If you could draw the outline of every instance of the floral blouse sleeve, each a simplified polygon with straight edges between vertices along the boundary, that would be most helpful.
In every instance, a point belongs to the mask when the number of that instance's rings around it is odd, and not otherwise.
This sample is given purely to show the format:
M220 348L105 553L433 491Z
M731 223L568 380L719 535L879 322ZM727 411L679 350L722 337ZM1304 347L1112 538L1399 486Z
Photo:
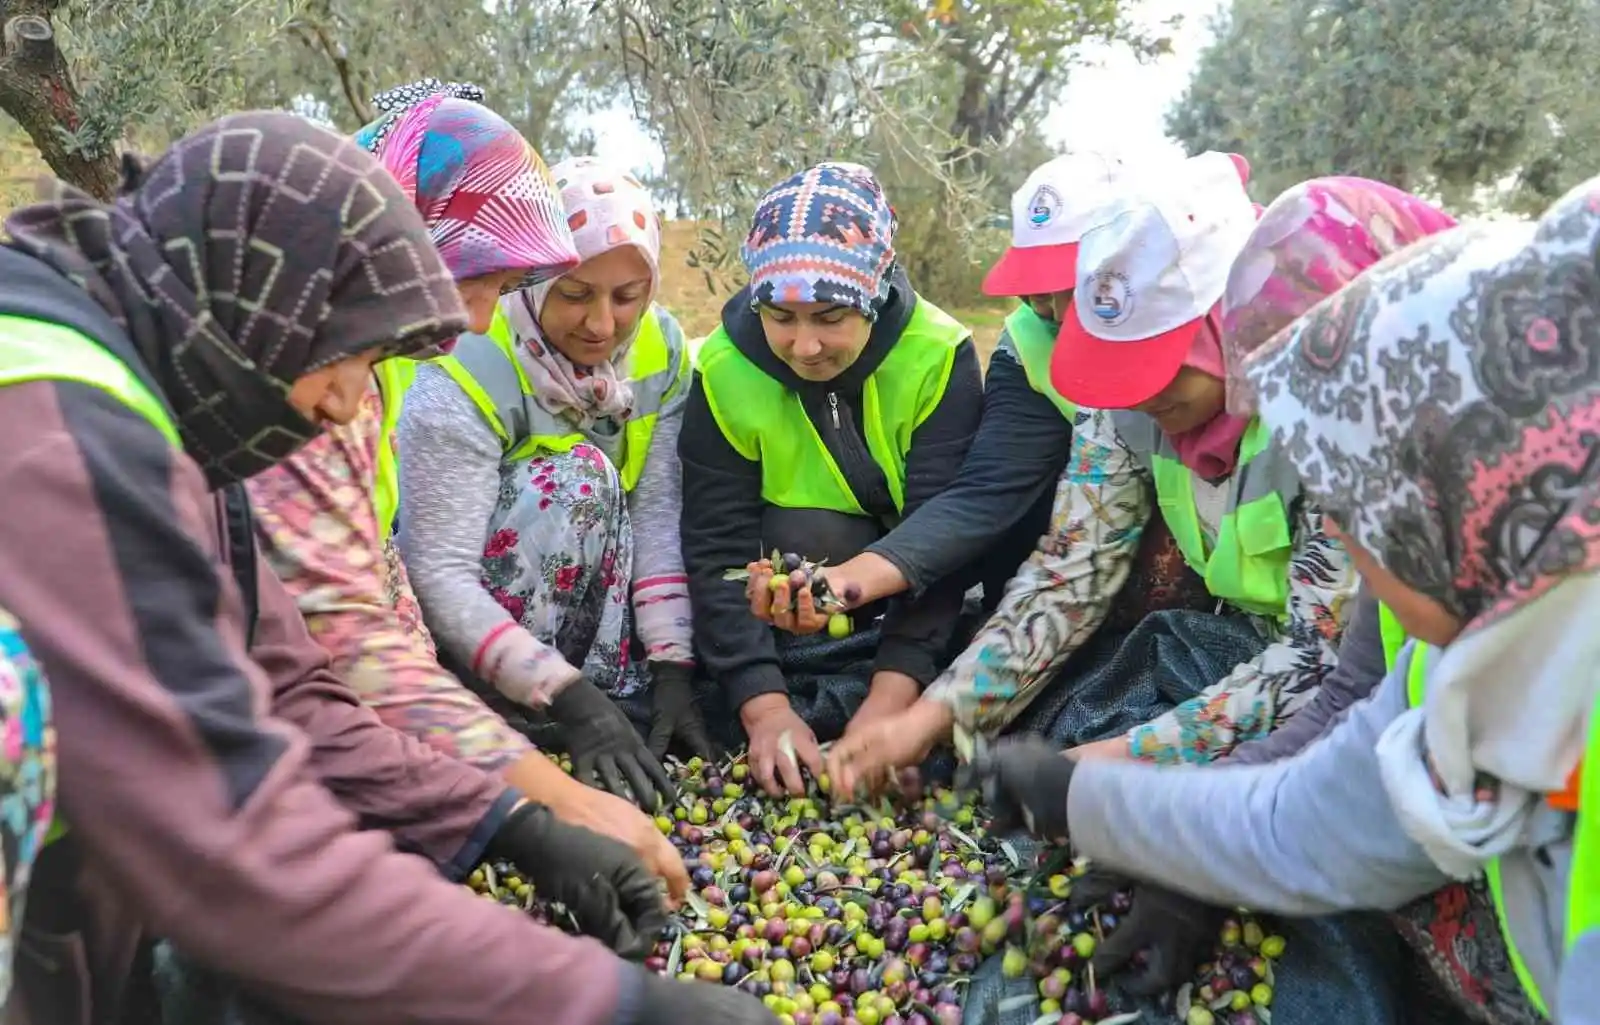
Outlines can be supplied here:
M1072 654L1088 640L1105 619L1113 601L1127 579L1143 531L1151 515L1151 491L1147 473L1121 441L1107 412L1083 411L1077 417L1067 466L1058 485L1050 525L1032 554L1009 583L996 612L956 661L927 689L926 696L952 707L957 721L969 729L996 732L1014 720Z
M333 669L389 724L448 754L490 772L499 772L532 749L531 744L437 662L434 647L393 544L379 538L373 488L383 403L375 386L370 389L354 422L331 428L286 461L248 480L261 548L270 565L294 595L312 635L330 655Z
M1302 505L1295 526L1295 544L1290 563L1288 627L1260 655L1170 712L1129 732L1130 752L1137 758L1165 764L1183 762L1206 763L1226 754L1242 743L1265 735L1309 702L1337 660L1339 639L1354 604L1360 581L1342 545L1325 532L1321 512Z

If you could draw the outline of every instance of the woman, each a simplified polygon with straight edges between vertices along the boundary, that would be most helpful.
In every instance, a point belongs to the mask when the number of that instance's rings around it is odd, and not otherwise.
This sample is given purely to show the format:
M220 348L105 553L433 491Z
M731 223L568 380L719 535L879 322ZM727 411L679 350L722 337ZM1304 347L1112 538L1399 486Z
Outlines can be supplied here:
M55 740L49 688L21 636L18 622L8 613L0 609L0 728L4 737L0 757L0 888L0 913L5 916L0 925L0 1014L4 1013L12 991L14 964L25 915L33 866L51 828L56 787Z
M681 859L648 818L624 802L576 781L533 747L531 741L440 665L390 535L398 494L393 428L413 365L404 359L379 362L352 423L334 426L297 453L248 481L259 540L272 568L292 591L314 638L328 651L334 670L348 681L385 722L448 755L502 776L522 793L551 807L564 819L627 842L680 899L689 882ZM480 89L427 80L374 98L384 115L357 135L357 142L380 159L416 205L454 279L472 330L487 330L503 290L571 271L579 262L550 173L519 133L481 103Z
M1068 318L1052 359L1053 388L1082 405L1050 532L1014 579L994 617L919 704L898 720L834 750L833 776L848 783L880 775L886 766L914 764L956 725L992 733L1010 724L1099 629L1128 575L1129 562L1147 523L1159 512L1189 566L1200 575L1218 614L1190 629L1202 638L1181 650L1203 689L1174 709L1093 746L1094 753L1168 761L1207 761L1268 730L1304 705L1334 662L1346 601L1357 587L1346 558L1321 528L1319 514L1300 499L1298 480L1255 421L1226 414L1219 305L1229 269L1257 222L1236 161L1224 153L1206 153L1128 190L1081 240L1074 315ZM1169 645L1157 644L1150 656L1158 671L1141 676L1137 690L1120 677L1122 654L1093 678L1116 712L1106 721L1119 726L1164 698L1163 678L1180 674ZM1094 737L1085 728L1068 738L1078 745ZM1075 678L1068 690L1086 692L1085 679ZM1209 652L1243 654L1222 660ZM1080 703L1100 696L1074 693Z
M1298 758L1255 767L1199 772L1067 759L1029 744L1002 749L978 774L1010 813L1025 803L1042 833L1067 836L1094 860L1217 902L1301 915L1357 907L1395 908L1452 881L1486 876L1498 899L1500 926L1525 995L1561 1025L1600 1020L1600 837L1590 805L1600 794L1600 642L1592 626L1600 569L1595 431L1600 418L1599 266L1600 180L1590 180L1559 202L1538 224L1499 223L1457 228L1415 245L1310 312L1245 364L1263 416L1335 523L1367 586L1411 641L1395 652L1394 668L1377 691Z
M721 327L703 345L680 444L684 478L683 547L702 655L749 739L752 773L768 792L803 792L800 766L822 773L817 736L797 707L780 660L793 667L807 656L776 643L769 623L791 631L812 632L826 619L808 591L792 596L786 579L771 587L771 562L750 557L773 549L837 563L856 554L950 483L970 444L981 410L981 375L968 331L915 292L895 260L893 211L871 172L856 164L824 163L797 174L766 193L741 252L751 283L724 306ZM860 730L909 706L943 664L963 598L961 584L946 580L886 611L866 693L813 693L807 710L824 732ZM749 565L748 586L725 579L726 571ZM855 616L865 627L876 610L868 608Z
M1223 342L1228 411L1244 416L1255 415L1254 396L1241 368L1248 357L1302 314L1355 279L1364 270L1414 242L1454 226L1454 219L1426 202L1383 183L1347 177L1314 178L1286 191L1265 210L1231 269L1222 304ZM1509 972L1509 963L1475 924L1493 917L1484 889L1455 886L1403 909L1399 925L1409 941L1430 960L1446 966L1459 1004L1483 1020L1505 1023L1531 1021L1531 1011L1505 995L1516 991L1495 977ZM1377 602L1365 594L1355 603L1339 645L1337 661L1309 703L1268 736L1244 743L1219 760L1222 764L1261 764L1294 755L1320 736L1338 716L1377 687L1386 672L1384 639ZM1147 885L1139 887L1135 905L1143 912L1126 918L1114 941L1103 946L1098 966L1105 971L1120 971L1125 960L1138 950L1162 945L1167 956L1150 959L1125 981L1165 990L1188 978L1192 968L1210 952L1219 919L1227 913ZM1103 884L1122 889L1128 881L1108 878ZM1079 887L1090 897L1103 886Z
M649 194L631 175L588 157L558 164L554 172L581 263L555 278L505 296L487 333L465 336L448 358L420 369L400 418L402 507L399 544L426 617L444 649L470 678L486 681L513 710L548 705L581 779L633 797L650 811L675 793L658 760L675 734L699 755L710 753L688 692L693 660L688 599L675 531L680 505L679 471L674 452L688 378L688 347L674 318L653 301L659 285L660 227ZM653 750L646 747L616 701L650 701ZM645 651L642 661L631 651L636 638Z
M285 1011L309 1022L418 1019L521 1023L533 1005L566 1022L599 1023L656 1014L652 989L668 1003L681 997L592 941L568 938L470 895L454 882L485 856L513 859L539 887L581 904L584 927L624 949L638 949L663 921L654 883L625 846L572 826L490 777L388 729L331 672L284 589L264 566L226 565L239 548L214 492L286 456L328 424L353 418L376 359L420 352L466 326L459 298L414 205L374 159L349 140L289 114L230 116L180 141L145 173L131 162L124 196L106 206L65 185L8 217L0 337L0 422L15 441L0 453L0 485L9 503L0 523L0 603L14 614L52 685L61 763L58 828L35 873L16 985L23 1021L155 1020L148 1008L126 1008L128 964L142 933L163 936ZM355 832L356 820L383 825L409 852L401 855L385 832Z

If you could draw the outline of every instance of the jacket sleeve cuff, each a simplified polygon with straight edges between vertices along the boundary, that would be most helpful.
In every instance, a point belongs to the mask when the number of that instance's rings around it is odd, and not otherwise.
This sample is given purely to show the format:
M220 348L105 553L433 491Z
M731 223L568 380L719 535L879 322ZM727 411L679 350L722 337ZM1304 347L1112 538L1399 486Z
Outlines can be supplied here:
M888 671L901 673L912 678L925 690L938 674L936 663L932 654L918 643L895 637L885 637L880 642L874 664L875 671Z
M489 844L504 824L511 811L522 800L523 795L508 786L492 804L489 810L473 830L467 841L447 865L442 866L442 871L449 880L456 882L463 880L483 860Z
M619 958L616 962L617 972L617 999L613 1025L638 1025L645 1005L645 993L647 981L652 978L643 968Z
M723 676L722 683L730 704L735 712L751 699L769 693L787 693L787 685L781 671L775 664L763 663L746 667Z

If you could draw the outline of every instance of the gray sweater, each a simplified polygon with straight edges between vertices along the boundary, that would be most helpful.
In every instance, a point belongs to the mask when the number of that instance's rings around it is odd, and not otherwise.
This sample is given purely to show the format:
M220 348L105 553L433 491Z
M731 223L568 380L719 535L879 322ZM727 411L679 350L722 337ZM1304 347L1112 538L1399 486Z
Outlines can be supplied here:
M1207 902L1302 916L1360 909L1392 910L1452 882L1405 832L1389 801L1374 748L1384 729L1405 710L1409 649L1374 694L1352 706L1321 738L1294 757L1252 766L1160 767L1120 761L1083 761L1075 769L1069 799L1070 834L1076 849L1104 866L1175 889ZM1591 932L1573 950L1562 955L1571 849L1570 824L1567 839L1517 850L1501 859L1507 917L1521 953L1559 1025L1600 1024L1600 933Z

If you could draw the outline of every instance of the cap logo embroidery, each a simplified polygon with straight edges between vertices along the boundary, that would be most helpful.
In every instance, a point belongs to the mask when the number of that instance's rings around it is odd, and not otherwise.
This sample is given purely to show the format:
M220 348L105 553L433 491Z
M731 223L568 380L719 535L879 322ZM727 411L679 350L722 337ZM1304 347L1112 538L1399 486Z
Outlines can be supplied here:
M1050 185L1042 185L1037 189L1029 203L1029 222L1035 228L1042 228L1051 222L1061 210L1062 202L1060 194Z
M1123 273L1107 271L1096 274L1090 303L1093 314L1107 327L1114 327L1126 322L1133 310L1134 303L1132 291Z

